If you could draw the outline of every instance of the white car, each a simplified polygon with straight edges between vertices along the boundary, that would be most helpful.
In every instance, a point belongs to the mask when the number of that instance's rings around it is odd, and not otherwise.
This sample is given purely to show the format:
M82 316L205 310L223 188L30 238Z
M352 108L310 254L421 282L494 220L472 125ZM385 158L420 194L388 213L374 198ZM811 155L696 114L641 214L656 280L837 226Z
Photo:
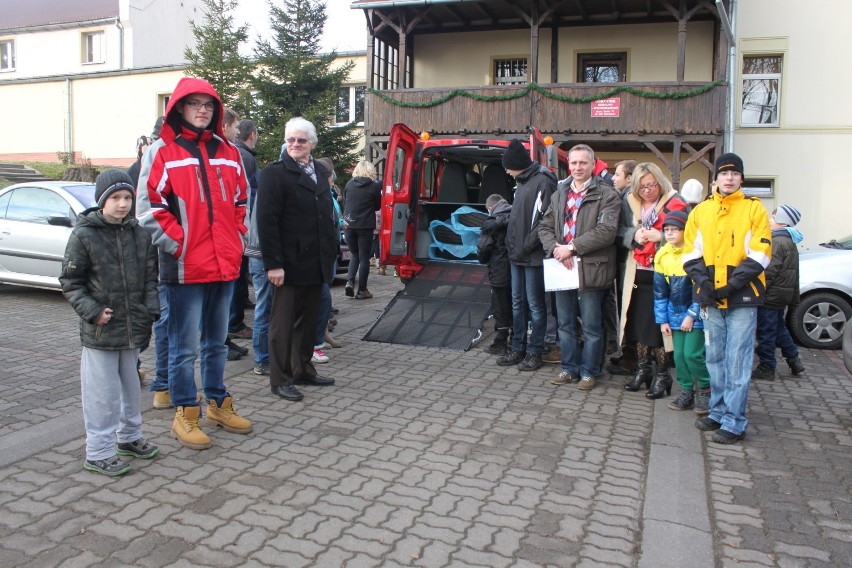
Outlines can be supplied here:
M841 347L843 329L847 321L852 315L852 236L823 243L815 250L805 250L800 252L800 285L801 303L791 307L788 313L788 327L796 341L807 348L837 349Z
M25 182L0 189L0 283L34 286L58 289L60 285L58 280L67 242L78 215L85 210L95 205L94 193L95 187L92 183L52 181L42 182Z

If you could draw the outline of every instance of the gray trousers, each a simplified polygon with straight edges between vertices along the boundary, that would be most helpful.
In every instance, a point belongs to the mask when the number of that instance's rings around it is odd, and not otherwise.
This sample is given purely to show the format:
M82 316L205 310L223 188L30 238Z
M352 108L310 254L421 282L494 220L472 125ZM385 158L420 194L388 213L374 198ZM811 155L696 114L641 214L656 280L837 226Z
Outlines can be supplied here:
M81 359L81 384L83 415L86 432L86 460L102 460L116 455L116 443L125 443L132 442L142 437L141 390L137 367L139 349L111 351L83 347Z

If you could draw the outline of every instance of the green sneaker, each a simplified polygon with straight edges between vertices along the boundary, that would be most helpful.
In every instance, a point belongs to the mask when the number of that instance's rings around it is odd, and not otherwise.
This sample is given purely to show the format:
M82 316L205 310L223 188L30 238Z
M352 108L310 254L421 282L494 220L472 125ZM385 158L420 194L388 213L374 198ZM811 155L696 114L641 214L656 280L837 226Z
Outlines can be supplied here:
M150 459L157 455L159 451L158 447L150 443L143 438L141 438L135 441L127 443L122 443L118 444L117 454L123 456L127 456L145 459Z
M126 473L130 470L130 465L120 459L116 456L103 460L85 460L83 465L84 469L112 477L120 476Z

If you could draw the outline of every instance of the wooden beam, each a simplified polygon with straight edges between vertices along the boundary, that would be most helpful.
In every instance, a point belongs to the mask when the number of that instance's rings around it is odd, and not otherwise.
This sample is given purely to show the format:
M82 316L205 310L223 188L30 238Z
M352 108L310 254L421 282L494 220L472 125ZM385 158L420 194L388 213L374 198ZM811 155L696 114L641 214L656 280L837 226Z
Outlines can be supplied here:
M665 165L671 172L672 168L671 163L657 147L651 142L644 142L644 145Z
M680 160L681 150L681 140L676 140L673 145L673 154L672 165L670 169L671 173L671 181L674 187L680 189L680 180L682 168Z
M538 83L538 62L539 40L539 25L538 2L534 0L532 3L530 32L530 60L528 63L528 82Z
M702 162L702 157L715 147L715 143L708 143L700 150L696 150L690 143L683 143L683 147L690 153L690 157L686 161L681 164L681 169L685 169L694 162ZM703 163L709 167L712 165L705 159Z
M554 20L551 29L551 70L550 83L558 83L559 44L559 24Z
M679 0L678 31L678 48L677 71L677 80L678 84L684 83L685 73L686 43L686 35L687 31L686 26L687 22L686 11L686 0Z

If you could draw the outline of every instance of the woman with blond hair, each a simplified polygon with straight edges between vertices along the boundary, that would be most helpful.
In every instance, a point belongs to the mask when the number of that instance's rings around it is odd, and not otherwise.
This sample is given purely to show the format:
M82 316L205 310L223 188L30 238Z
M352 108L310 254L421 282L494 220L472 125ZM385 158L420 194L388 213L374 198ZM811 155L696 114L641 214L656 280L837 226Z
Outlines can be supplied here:
M376 182L376 170L372 163L363 159L357 164L352 173L353 177L344 187L344 235L351 254L345 291L345 295L359 299L370 299L373 295L366 289L370 265L369 261L372 251L373 232L376 226L376 218L375 211L379 210L381 197L380 186ZM358 277L358 285L357 294L354 288L356 273Z
M643 384L649 389L645 396L650 399L660 398L671 392L672 379L668 372L668 358L666 352L672 350L670 337L664 338L654 316L654 297L653 290L654 268L654 257L659 247L664 243L662 228L666 215L673 210L686 210L686 204L656 164L646 162L638 164L634 169L630 191L622 201L620 244L629 250L625 271L620 336L636 343L637 355L637 371L633 379L623 386L626 391L638 391Z

